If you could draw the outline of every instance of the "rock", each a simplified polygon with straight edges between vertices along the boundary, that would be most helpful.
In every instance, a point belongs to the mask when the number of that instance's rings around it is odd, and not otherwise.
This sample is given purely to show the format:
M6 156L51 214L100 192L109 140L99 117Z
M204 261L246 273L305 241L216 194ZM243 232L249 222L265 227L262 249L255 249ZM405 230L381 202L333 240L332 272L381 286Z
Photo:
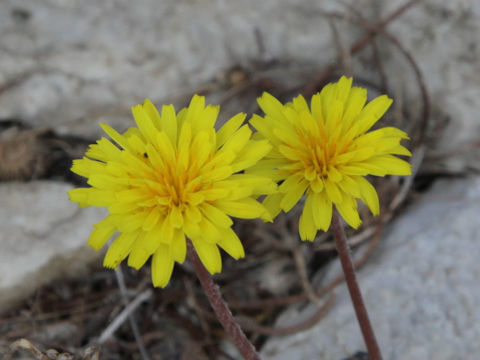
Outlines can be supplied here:
M415 360L433 359L438 360L471 359L474 354L480 354L480 312L476 310L480 300L480 289L478 282L480 271L478 264L480 257L478 215L480 211L480 176L471 179L439 182L417 203L411 206L386 232L371 261L359 271L359 282L385 359L398 360L402 359ZM337 297L336 303L323 320L311 329L291 336L269 339L262 351L265 360L310 359L339 360L365 348L345 284L335 290ZM279 318L277 326L285 326L313 310L311 305L302 311L292 308ZM340 266L335 262L333 266L336 273Z
M420 1L388 25L387 31L396 38L413 57L423 75L423 80L430 96L431 112L429 129L430 144L434 144L434 154L448 154L468 144L474 144L469 150L447 159L443 165L451 171L461 171L467 168L480 168L480 149L477 145L480 129L477 115L480 111L480 104L477 100L480 96L480 34L480 2L473 0L461 0L449 1L428 0ZM422 103L416 76L398 48L381 36L379 37L382 60L396 102L408 103L408 111L420 122L422 110ZM408 1L403 0L385 1L376 1L365 0L355 3L356 8L367 14L370 20L375 21L393 12ZM436 166L438 170L438 160Z
M2 56L0 60L0 84L18 80L16 84L0 95L0 117L20 117L60 132L90 137L102 134L97 125L100 119L118 127L125 127L132 122L128 109L147 97L156 102L185 102L191 91L204 86L232 66L263 58L289 60L300 57L326 61L334 52L327 37L318 38L316 34L329 32L328 22L318 22L318 15L309 16L309 10L320 8L316 1L310 0L303 4L290 0L281 6L274 0L237 3L202 0L197 2L170 0L163 1L143 0L139 3L87 0L80 2L57 0L26 0L19 4L14 1L1 1L0 6L1 19L0 24ZM256 37L258 31L266 47L263 53Z
M93 224L102 219L106 213L104 208L88 208L79 210L78 206L68 200L67 191L73 187L67 184L56 182L41 181L28 183L0 183L0 226L1 230L0 235L0 313L32 293L39 287L51 281L56 278L73 275L77 276L87 271L86 265L94 259L99 258L100 254L95 252L87 246L87 240Z
M131 124L129 108L147 97L158 103L185 103L191 92L204 86L234 65L261 60L277 60L298 66L305 72L315 73L337 57L337 44L328 20L321 10L335 10L349 14L349 9L340 3L323 0L283 1L281 7L276 0L233 2L223 2L175 0L143 0L137 3L87 0L81 2L58 0L25 0L20 3L10 0L0 2L0 24L2 56L0 60L0 89L6 84L12 84L0 93L0 117L18 117L63 133L92 137L100 136L101 132L96 123L106 121L121 129ZM416 59L431 97L434 125L441 129L443 120L450 122L443 136L435 136L439 152L447 152L474 141L480 132L476 119L480 110L479 97L480 2L472 0L439 1L428 0L416 3L387 27ZM418 88L413 71L397 48L380 37L379 41L382 61L397 103L407 103L416 120L420 118L421 106ZM352 4L373 23L386 16L404 4L407 0L362 0ZM352 61L352 73L367 80L378 79L368 47ZM366 31L346 18L335 22L341 47L347 47ZM456 170L464 168L473 161L479 167L477 151L474 157L470 152L449 161ZM284 69L283 79L290 73Z

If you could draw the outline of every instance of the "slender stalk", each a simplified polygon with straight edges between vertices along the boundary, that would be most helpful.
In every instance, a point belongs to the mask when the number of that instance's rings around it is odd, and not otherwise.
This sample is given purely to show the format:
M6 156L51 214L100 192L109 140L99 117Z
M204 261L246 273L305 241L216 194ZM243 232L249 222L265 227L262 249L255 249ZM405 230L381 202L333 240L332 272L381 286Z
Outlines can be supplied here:
M337 251L341 262L347 285L353 305L360 328L369 354L370 360L382 360L382 356L372 327L369 318L357 280L355 273L354 265L350 254L350 250L347 243L340 217L336 209L334 209L332 219L332 228L335 238Z
M206 270L198 256L190 240L187 240L187 253L189 260L194 266L196 274L215 313L218 319L226 331L230 336L243 357L245 360L260 360L260 358L251 342L247 338L234 318L228 306L222 297L219 288L214 282L208 271Z

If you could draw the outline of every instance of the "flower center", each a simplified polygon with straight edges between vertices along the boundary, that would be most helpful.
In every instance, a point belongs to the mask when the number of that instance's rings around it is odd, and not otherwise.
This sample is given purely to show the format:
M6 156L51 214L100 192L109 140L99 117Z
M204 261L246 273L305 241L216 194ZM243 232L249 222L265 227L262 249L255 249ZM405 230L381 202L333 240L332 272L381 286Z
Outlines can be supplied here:
M331 169L336 167L336 158L337 146L335 143L329 144L328 140L323 138L322 136L310 136L304 141L305 147L304 155L302 158L303 165L312 174L312 178L318 176L324 179L328 178L331 173Z
M203 184L202 177L195 165L185 168L181 164L175 163L169 163L165 171L158 175L159 181L162 186L163 191L161 196L169 198L168 205L170 207L176 207L182 210L188 205L198 204L199 200L199 196L198 191L202 189Z

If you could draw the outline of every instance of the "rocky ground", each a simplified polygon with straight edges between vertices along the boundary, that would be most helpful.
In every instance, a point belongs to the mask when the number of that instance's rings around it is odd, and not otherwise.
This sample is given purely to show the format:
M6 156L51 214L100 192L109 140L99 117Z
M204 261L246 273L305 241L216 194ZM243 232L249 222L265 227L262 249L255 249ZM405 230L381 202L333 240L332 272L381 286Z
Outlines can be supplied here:
M383 206L382 218L374 220L365 215L365 224L358 234L349 233L360 265L360 280L386 359L476 359L480 351L474 340L479 337L476 284L479 231L474 227L480 183L477 176L480 163L478 114L480 110L480 5L474 0L436 1L395 1L365 0L348 3L306 0L292 1L143 1L5 0L0 3L0 234L0 355L16 340L27 337L41 352L51 348L79 355L96 342L125 306L143 293L145 298L134 314L150 358L236 358L213 318L188 266L177 268L171 287L149 293L149 272L123 269L123 283L114 273L100 268L101 256L85 246L92 225L103 214L101 209L81 209L67 201L66 191L82 182L68 173L69 163L100 135L99 121L106 122L120 130L130 125L129 107L148 97L157 104L170 103L183 107L193 93L205 93L208 101L222 105L222 119L237 111L256 112L255 97L267 90L285 100L300 92L310 94L340 74L350 74L373 95L387 91L396 101L386 120L409 132L418 170L406 183L390 177L377 183ZM227 262L225 271L217 279L245 328L266 359L343 359L365 350L343 284L329 287L339 271L328 234L312 245L299 243L295 237L295 214L280 219L275 227L236 225L251 257L239 262ZM101 346L104 358L141 358L137 342L127 321ZM322 296L323 309L309 303L304 295L303 270ZM272 299L267 307L258 300ZM21 358L21 350L12 355Z
M480 315L475 306L480 300L477 283L480 273L478 266L480 230L475 223L480 209L480 180L478 176L454 181L440 181L417 201L406 209L404 214L385 229L385 235L372 258L360 272L359 281L365 295L366 305L372 314L371 318L386 359L431 359L446 360L475 358L480 352L480 346L474 337L478 332ZM263 349L264 359L338 359L364 348L346 288L342 286L336 291L337 299L334 309L314 328L289 336L269 340ZM284 312L276 322L276 326L285 326L315 310L315 305L310 305L305 308L293 307ZM341 270L336 261L328 271L337 275Z

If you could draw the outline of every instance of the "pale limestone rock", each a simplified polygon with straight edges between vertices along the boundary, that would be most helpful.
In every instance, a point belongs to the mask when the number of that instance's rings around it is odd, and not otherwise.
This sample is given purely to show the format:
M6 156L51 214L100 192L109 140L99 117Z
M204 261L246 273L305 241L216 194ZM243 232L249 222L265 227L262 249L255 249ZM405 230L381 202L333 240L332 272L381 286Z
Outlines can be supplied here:
M73 186L56 182L40 181L28 183L6 183L0 184L0 247L0 312L13 305L29 295L39 287L57 278L68 276L77 275L87 271L87 265L94 259L98 259L101 254L95 252L87 246L87 240L93 224L101 220L105 215L105 209L97 208L79 209L76 203L69 202L67 192Z
M386 232L373 258L358 274L359 280L376 334L385 359L396 360L450 360L473 359L480 354L480 313L476 307L480 302L480 289L478 285L480 250L480 228L477 223L480 212L480 176L472 179L439 182L416 204L412 205ZM319 324L309 330L285 337L274 338L268 341L262 351L265 360L309 359L339 360L365 348L345 284L336 288L337 299L334 306ZM279 319L277 327L293 323L315 309L309 305L304 311L294 307L287 310ZM336 273L340 270L338 263L334 262L332 272Z

